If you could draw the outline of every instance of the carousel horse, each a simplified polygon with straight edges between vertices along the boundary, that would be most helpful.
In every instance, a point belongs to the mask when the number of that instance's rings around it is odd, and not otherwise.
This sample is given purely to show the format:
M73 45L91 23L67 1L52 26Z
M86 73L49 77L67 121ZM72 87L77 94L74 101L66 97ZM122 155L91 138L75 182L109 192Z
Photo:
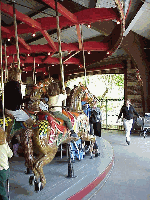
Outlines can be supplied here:
M17 131L21 132L22 137L22 141L24 145L25 156L26 166L32 170L35 176L30 176L29 182L32 186L33 183L35 187L35 191L39 191L44 188L46 183L46 179L43 170L43 166L51 162L55 156L59 145L63 143L68 143L73 140L70 136L69 130L64 125L63 121L57 118L57 119L51 114L47 111L39 111L39 100L35 100L35 102L31 102L31 104L28 104L25 110L29 115L35 122L31 127L23 121L20 128L14 131L15 126L14 123L15 120L10 116L9 124L6 130L8 134L9 142L13 136ZM86 141L91 141L93 147L95 140L94 136L89 135L89 131L87 128L89 124L87 116L82 112L70 112L62 111L70 117L73 127L81 138ZM36 87L35 95L35 96L38 99L44 91L45 94L46 88L50 83L48 80L44 86L43 82L40 87ZM34 154L36 148L36 157Z

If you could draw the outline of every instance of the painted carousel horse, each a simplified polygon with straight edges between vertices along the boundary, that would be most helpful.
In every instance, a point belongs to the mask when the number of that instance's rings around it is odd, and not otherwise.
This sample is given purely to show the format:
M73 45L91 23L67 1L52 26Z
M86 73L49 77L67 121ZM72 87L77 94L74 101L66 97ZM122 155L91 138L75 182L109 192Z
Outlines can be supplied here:
M26 111L32 119L36 122L31 126L25 123L22 123L20 129L18 130L22 132L22 139L24 146L26 165L27 167L32 169L34 176L30 176L29 183L35 185L35 191L39 191L44 188L45 184L46 184L46 180L45 176L43 172L43 166L51 162L55 156L58 149L58 146L62 143L69 143L72 139L70 136L69 130L65 127L62 120L56 118L47 111L43 111L39 112L39 101L37 102L35 101L34 103L28 104ZM90 141L94 144L95 137L89 135L87 127L88 127L88 121L87 117L83 114L77 113L71 113L67 112L71 119L74 128L76 128L78 135L80 134L84 140ZM8 126L6 130L7 131L9 140L15 134L16 130L14 132L14 119L9 116L11 120L10 121ZM40 88L40 93L44 92ZM37 92L36 96L41 96ZM36 152L36 155L33 154Z

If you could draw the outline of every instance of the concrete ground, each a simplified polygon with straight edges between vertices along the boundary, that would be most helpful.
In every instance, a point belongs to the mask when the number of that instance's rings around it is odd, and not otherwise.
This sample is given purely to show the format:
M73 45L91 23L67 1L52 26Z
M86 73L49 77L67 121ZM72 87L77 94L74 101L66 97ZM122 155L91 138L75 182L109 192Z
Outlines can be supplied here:
M125 141L125 136L124 131L118 131L102 130L102 138L103 138L110 142L114 150L115 162L114 167L108 175L107 179L100 184L88 195L83 199L102 200L150 200L150 136L144 138L139 136L139 134L135 135L131 135L131 145L128 146Z

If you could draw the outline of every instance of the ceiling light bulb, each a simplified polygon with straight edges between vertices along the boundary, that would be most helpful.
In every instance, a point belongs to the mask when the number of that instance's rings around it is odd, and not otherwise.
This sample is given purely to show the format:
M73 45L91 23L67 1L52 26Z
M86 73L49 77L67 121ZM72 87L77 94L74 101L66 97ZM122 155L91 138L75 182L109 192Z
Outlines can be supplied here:
M52 66L54 66L53 64Z
M90 51L87 53L90 54Z
M10 41L10 38L7 40Z
M50 52L48 52L48 55L50 55Z
M117 24L120 24L120 21L117 21Z
M88 28L91 28L91 26L92 25L88 24Z
M34 38L36 34L34 33L32 35Z
M108 51L107 54L110 54Z
M30 54L27 55L30 56Z

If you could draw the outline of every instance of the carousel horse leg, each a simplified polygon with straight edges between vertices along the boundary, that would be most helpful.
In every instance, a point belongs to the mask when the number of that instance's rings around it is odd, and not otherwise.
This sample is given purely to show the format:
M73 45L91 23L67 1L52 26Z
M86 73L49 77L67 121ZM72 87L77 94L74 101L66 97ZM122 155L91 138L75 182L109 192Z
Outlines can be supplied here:
M24 151L25 161L25 165L27 168L26 174L31 174L31 169L32 171L34 163L33 148L33 144L32 137L33 133L32 129L26 129L23 134Z
M44 166L52 161L55 156L58 149L57 147L47 147L50 148L50 149L47 154L45 154L40 158L37 160L33 169L34 174L36 178L36 180L34 182L35 186L35 190L36 192L40 191L44 188L46 183L46 179L43 171L43 166ZM40 182L36 181L39 179L37 178L40 178Z

